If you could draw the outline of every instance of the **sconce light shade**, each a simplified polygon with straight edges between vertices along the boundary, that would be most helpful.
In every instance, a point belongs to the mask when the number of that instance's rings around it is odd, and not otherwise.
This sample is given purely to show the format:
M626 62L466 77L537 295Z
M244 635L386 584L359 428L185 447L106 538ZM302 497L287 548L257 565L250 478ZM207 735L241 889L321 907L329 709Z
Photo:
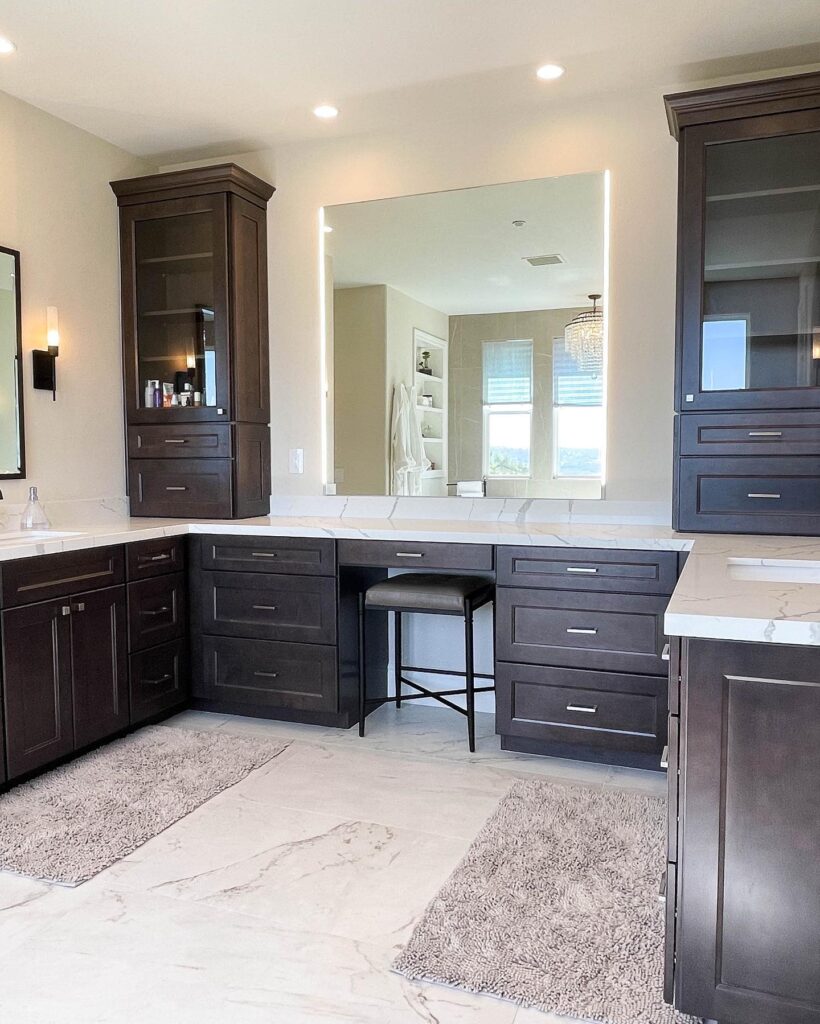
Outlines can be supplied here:
M59 329L58 311L56 307L50 306L47 309L47 340L48 350L51 355L56 357L59 353L60 336Z
M59 353L60 336L59 331L58 312L56 307L50 306L46 309L47 329L47 350L36 350L32 351L33 365L33 388L40 390L48 390L52 392L52 397L56 402L56 359Z

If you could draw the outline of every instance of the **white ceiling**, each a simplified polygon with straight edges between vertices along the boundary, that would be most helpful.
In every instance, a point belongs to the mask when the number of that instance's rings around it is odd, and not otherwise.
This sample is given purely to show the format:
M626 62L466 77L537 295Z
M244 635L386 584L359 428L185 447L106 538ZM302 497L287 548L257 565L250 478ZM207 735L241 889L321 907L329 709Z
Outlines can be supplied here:
M334 232L325 236L326 249L333 257L334 287L386 284L448 315L584 306L590 292L603 292L604 258L604 176L599 172L328 207L324 219ZM533 267L523 258L558 253L565 258L565 264ZM524 226L515 227L512 220L525 220Z
M769 0L446 0L81 0L4 0L0 5L0 31L18 43L18 53L0 60L0 88L139 155L196 156L255 148L283 141L372 131L445 117L477 115L486 107L545 105L578 95L655 83L664 86L720 76L820 63L819 0L779 0L774 10ZM533 66L550 59L565 64L569 73L559 82L547 84L533 80ZM333 124L318 122L309 111L320 101L339 105L343 115Z

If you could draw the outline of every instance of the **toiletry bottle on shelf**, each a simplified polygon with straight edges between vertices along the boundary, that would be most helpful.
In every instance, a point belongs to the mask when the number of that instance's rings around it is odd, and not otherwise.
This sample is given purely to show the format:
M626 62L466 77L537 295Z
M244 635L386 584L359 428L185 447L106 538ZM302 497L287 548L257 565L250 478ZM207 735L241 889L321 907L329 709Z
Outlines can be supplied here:
M51 525L39 500L36 486L29 487L29 498L21 517L21 529L48 529Z

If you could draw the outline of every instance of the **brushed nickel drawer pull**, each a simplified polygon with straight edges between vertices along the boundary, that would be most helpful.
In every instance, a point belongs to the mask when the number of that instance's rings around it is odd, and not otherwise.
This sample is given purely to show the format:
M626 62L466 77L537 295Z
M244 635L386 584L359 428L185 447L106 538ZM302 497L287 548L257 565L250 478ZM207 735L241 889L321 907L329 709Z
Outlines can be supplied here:
M75 612L81 612L85 611L85 602L77 602L71 606L71 610Z
M663 749L661 757L660 766L662 768L668 769L669 757L669 748L667 744Z
M597 574L598 570L596 567L584 567L568 566L566 568L566 572L580 574Z
M253 558L274 558L278 557L278 552L267 552L253 551L251 554Z
M153 610L145 609L140 612L141 615L151 617L156 616L170 612L172 609L168 606L164 606Z
M749 437L782 437L782 431L764 430L752 430L747 432Z
M746 495L751 499L781 499L781 493L751 492Z
M156 679L143 679L142 681L144 685L155 686L173 680L174 676L170 672Z
M569 627L565 630L568 634L589 635L597 635L599 629L595 628Z
M187 491L188 488L185 486L166 486L165 489L167 491L177 491L182 492Z
M664 644L661 655L661 660L669 662L671 657L671 647L669 642Z
M71 606L62 606L60 610L61 614L63 617L67 616L71 614Z
M187 439L179 439L168 438L164 439L164 444L183 444L187 443Z
M420 558L424 557L423 553L414 553L399 551L396 552L396 557L409 558Z
M592 714L597 713L598 708L597 705L588 706L570 703L566 707L566 711L588 713Z
M274 679L278 677L278 672L273 672L255 671L253 675L261 677L273 678Z
M172 556L168 553L156 554L158 555L151 556L146 560L154 562L169 560Z
M276 611L278 606L260 604L256 604L251 607L255 610L263 610Z

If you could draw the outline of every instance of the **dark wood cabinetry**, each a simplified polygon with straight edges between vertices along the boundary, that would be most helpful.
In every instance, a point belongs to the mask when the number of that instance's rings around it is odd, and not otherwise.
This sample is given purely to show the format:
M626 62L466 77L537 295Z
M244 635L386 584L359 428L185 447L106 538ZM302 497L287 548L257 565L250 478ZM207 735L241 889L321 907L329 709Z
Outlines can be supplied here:
M675 462L675 527L687 531L820 534L820 467L818 452L820 401L820 74L811 74L669 96L666 100L671 130L680 143Z
M8 779L14 779L124 729L129 723L126 641L125 590L121 584L124 568L122 548L112 547L11 561L2 566L4 607L2 614L3 660L3 698ZM119 584L95 590L85 589L96 581L113 579ZM48 601L39 600L41 595L52 597Z
M496 548L497 575L495 633L497 726L504 749L599 760L658 769L667 727L663 614L678 575L678 557L674 552L580 549L545 549L508 546Z
M238 518L268 514L270 493L269 368L266 246L266 206L274 188L235 165L228 164L112 182L120 210L123 338L129 491L132 515Z
M668 890L667 992L682 1011L731 1024L816 1024L820 1019L820 889L816 854L820 844L820 662L811 649L773 645L691 640L683 642L679 748L670 744L670 865L677 884Z

